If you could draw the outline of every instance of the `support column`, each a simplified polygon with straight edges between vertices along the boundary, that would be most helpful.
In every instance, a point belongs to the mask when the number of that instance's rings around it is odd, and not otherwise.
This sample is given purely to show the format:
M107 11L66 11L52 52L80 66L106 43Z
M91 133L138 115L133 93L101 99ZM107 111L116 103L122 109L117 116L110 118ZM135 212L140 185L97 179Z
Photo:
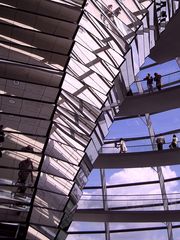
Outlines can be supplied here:
M164 178L161 167L156 167L156 170L158 175L160 186L162 198L164 209L165 210L169 210L168 201L168 197L167 197L165 185ZM149 114L145 114L146 121L149 133L151 140L152 146L154 151L157 151L155 135L153 128L151 123L150 116ZM166 222L168 236L168 240L173 240L172 223L170 222Z
M105 171L104 169L100 169L100 174L101 180L102 190L103 206L103 207L106 212L108 209L107 194L106 182ZM105 234L106 240L110 240L109 222L105 222Z

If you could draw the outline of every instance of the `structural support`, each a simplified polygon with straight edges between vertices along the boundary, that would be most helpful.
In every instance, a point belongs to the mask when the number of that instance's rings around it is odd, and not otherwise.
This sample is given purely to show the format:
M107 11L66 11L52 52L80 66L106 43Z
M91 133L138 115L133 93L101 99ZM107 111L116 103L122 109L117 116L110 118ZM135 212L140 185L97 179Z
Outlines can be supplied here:
M108 211L108 207L107 194L106 182L105 171L104 169L100 169L101 182L102 186L102 193L103 203L103 207L105 211ZM105 232L106 240L110 240L109 222L105 222Z
M165 185L164 178L163 174L162 169L159 165L157 168L157 170L160 186L162 197L163 205L165 210L167 211L169 210L168 203L168 197L167 197ZM155 143L156 145L156 142L154 130L152 126L150 116L149 114L145 114L145 117L147 125L151 140L152 144L152 146L154 149L155 152L157 149ZM173 240L172 223L173 222L166 222L167 228L168 238L169 240Z
M180 210L171 210L165 211L167 210L155 211L105 211L101 209L84 209L82 210L77 210L73 218L74 221L95 222L102 222L106 221L111 222L179 222L180 212Z
M123 168L128 168L147 167L164 166L175 165L180 164L180 157L179 159L180 149L178 148L176 149L169 149L161 151L157 151L137 152L131 152L123 154L117 153L100 153L97 158L93 165L94 168L114 169Z

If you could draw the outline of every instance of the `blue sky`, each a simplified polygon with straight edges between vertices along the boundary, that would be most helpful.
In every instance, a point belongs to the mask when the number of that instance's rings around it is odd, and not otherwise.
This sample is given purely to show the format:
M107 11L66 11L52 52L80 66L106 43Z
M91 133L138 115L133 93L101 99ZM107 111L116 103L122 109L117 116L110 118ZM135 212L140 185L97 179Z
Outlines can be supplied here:
M180 70L178 65L176 61L177 60L172 60L167 62L166 62L162 64L159 64L155 66L145 69L140 71L138 75L139 78L142 79L145 77L148 72L153 75L155 71L156 72L162 75L163 75L175 72ZM153 60L148 57L147 57L145 62L143 66L142 67L146 66L146 68L149 64L156 63Z

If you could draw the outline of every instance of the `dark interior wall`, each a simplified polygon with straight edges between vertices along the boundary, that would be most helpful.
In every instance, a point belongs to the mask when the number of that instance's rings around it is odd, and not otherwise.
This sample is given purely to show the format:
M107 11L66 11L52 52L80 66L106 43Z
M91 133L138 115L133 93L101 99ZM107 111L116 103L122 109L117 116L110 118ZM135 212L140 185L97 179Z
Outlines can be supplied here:
M161 34L159 39L156 44L154 48L152 48L150 54L150 58L151 58L158 63L162 63L176 58L176 57L180 57L180 11L177 12L177 13L168 24L165 31Z

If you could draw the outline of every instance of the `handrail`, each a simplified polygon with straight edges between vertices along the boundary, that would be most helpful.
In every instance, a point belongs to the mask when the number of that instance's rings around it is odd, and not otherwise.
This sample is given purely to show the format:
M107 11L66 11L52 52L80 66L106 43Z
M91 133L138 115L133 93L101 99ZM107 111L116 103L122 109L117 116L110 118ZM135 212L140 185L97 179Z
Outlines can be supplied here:
M153 145L156 149L157 145L158 144L151 144L147 145L149 144L139 145L127 145L126 143L127 148L127 152L139 152L154 151L153 149ZM115 145L116 146L108 146L110 147L102 146L102 147L99 151L100 154L107 153L105 154L112 153L119 153L119 147ZM163 144L163 149L165 150L170 149L170 146L171 142L166 142L168 143ZM176 149L177 148L179 148L178 143ZM180 141L177 142L179 143Z
M104 200L107 201L109 204L113 202L119 202L121 206L121 204L125 204L129 206L133 206L135 207L140 205L135 205L139 202L144 202L145 205L141 205L141 207L146 207L147 202L149 201L148 205L149 203L153 204L158 202L162 202L162 195L160 194L147 194L137 195L133 194L125 195L115 195L111 194L113 195L108 195L108 198ZM80 202L101 202L103 201L103 197L102 195L94 194L93 195L87 194L83 194L80 200ZM169 203L176 204L180 204L180 193L178 192L176 193L167 193ZM131 204L134 203L133 205ZM172 202L173 201L175 202Z
M162 75L161 74L162 79L163 77L175 74L179 72L180 74L180 70L170 73ZM135 83L137 82L141 82L145 81L146 83L146 80L142 79L141 80L137 80L137 81L132 83L130 86ZM148 71L147 70L147 72L148 72Z
M150 147L158 145L156 144L144 144L142 145L126 145L131 148L142 147L147 147L152 146ZM171 142L167 142L162 145L165 146L169 144L170 146ZM113 148L111 147L107 147L103 146L103 148L108 149L109 148ZM114 147L118 148L120 147L116 146ZM179 140L178 143L180 142Z
M161 198L138 198L140 199L135 198L129 199L130 198L124 199L110 199L109 196L108 194L108 198L103 201L112 202L124 202L124 201L128 202L132 202L133 200L133 202L137 201L135 202L142 201L162 201L162 196L159 197ZM88 202L95 201L99 202L104 200L102 199L92 199L94 198L88 199L84 199L82 198L78 201L86 201ZM168 200L179 200L180 202L180 197L176 198L178 197L174 197L172 198L168 198ZM90 196L93 197L93 196L94 195ZM102 198L104 197L102 196L101 196Z
M125 197L135 196L139 197L140 196L162 196L162 194L158 193L150 193L146 194L140 193L142 194L108 194L108 198L110 196L120 196L122 197L127 196ZM93 195L87 193L83 193L82 196L83 197L84 195L84 197L88 196L87 197L91 196L95 197L93 196L101 196L101 197L104 195L100 194L94 194L93 192ZM167 193L167 195L180 195L180 192L170 192L172 193Z
M180 85L180 71L178 70L179 71L175 71L175 72L162 75L161 74L162 78L162 89L165 88L169 88L170 86L172 87L174 85ZM136 84L138 83L142 83L143 93L149 93L148 89L146 85L144 85L144 81L146 84L146 80L145 79L141 79L141 80L134 81L130 86L130 90L131 89L133 94L143 94L138 92L138 89L134 89L134 87L137 88ZM156 91L156 87L154 86L152 86L154 91L155 89ZM177 79L175 79L176 76ZM169 78L171 77L172 79ZM175 77L173 77L174 75Z

